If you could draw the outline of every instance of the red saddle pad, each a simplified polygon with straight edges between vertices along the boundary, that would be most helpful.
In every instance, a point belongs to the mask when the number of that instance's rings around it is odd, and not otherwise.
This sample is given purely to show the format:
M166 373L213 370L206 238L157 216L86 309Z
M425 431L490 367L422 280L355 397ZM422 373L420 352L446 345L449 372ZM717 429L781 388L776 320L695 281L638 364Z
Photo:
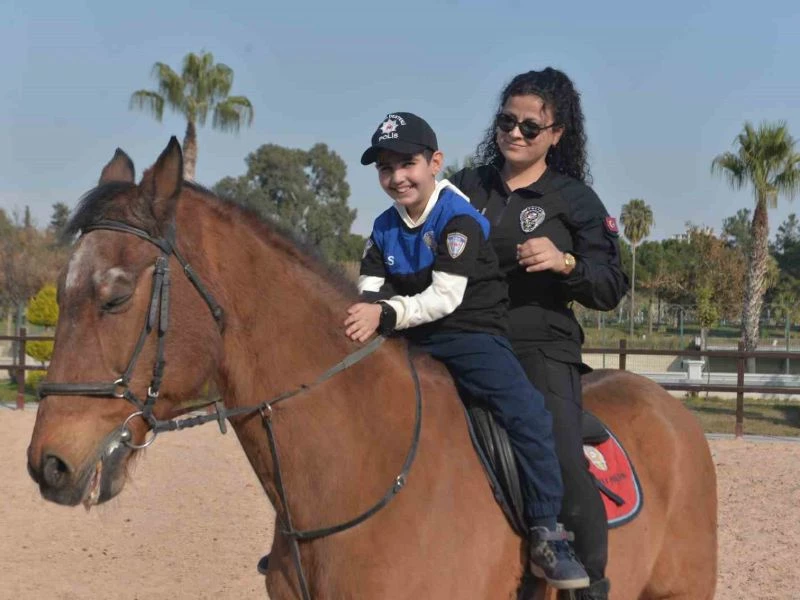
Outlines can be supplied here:
M618 527L632 520L641 510L643 500L640 483L633 467L624 449L618 440L609 431L609 438L605 441L595 445L584 445L584 453L589 463L589 470L598 482L598 486L605 505L609 528Z

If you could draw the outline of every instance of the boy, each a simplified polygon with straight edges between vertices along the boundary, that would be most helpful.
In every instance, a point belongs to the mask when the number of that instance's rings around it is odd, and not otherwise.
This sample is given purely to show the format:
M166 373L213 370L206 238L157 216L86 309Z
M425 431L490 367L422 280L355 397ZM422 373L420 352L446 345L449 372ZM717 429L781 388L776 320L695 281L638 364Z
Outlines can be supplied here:
M563 492L559 466L554 449L550 415L544 407L543 397L530 383L506 340L507 293L494 252L488 240L489 223L447 179L436 184L435 178L444 163L434 131L423 119L408 112L389 114L379 126L361 160L364 165L376 163L380 185L395 203L378 217L362 258L359 290L366 301L349 307L345 333L354 341L364 342L377 331L384 334L397 330L448 367L460 392L485 401L500 424L507 430L518 464L523 485L526 518L531 529L531 571L560 590L587 587L590 579L566 542L566 535L555 526Z

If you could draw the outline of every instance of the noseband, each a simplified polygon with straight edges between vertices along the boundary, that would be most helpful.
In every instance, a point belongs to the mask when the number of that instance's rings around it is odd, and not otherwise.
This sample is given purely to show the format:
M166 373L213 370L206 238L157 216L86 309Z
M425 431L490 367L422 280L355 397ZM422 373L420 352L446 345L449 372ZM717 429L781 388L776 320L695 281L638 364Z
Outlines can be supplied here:
M155 262L152 291L145 322L127 366L121 375L112 382L69 383L43 382L38 389L39 400L51 395L104 397L126 399L138 409L126 418L121 427L122 442L133 449L142 449L152 444L159 432L179 430L217 420L222 434L227 432L225 420L235 416L243 416L259 413L266 432L274 468L275 487L284 511L277 516L282 525L281 531L288 539L301 593L303 600L311 600L308 583L303 570L298 541L308 541L329 536L354 527L365 521L386 506L405 486L420 441L422 413L422 397L419 379L409 351L408 360L416 397L415 416L411 445L407 453L400 473L386 492L374 505L354 518L339 524L317 529L299 530L294 527L289 509L272 421L273 406L310 389L324 382L375 352L385 339L379 336L323 373L314 381L255 405L228 409L219 402L215 403L216 413L178 419L158 420L152 412L158 398L165 365L164 354L165 338L168 327L170 280L169 257L174 256L181 265L185 275L204 300L220 330L224 327L223 310L175 246L175 226L170 224L164 237L157 239L144 230L116 220L101 220L83 229L82 234L95 230L108 230L132 234L158 247L161 251ZM152 378L144 401L140 400L129 387L134 368L146 341L157 324L157 349ZM139 415L150 427L152 436L140 445L135 444L128 423Z

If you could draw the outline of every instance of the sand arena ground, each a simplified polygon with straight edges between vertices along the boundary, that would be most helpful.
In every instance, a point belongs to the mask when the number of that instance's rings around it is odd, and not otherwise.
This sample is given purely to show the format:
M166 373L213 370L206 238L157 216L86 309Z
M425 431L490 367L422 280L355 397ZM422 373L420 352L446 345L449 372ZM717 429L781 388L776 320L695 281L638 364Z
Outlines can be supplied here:
M25 454L35 418L33 409L21 412L0 408L0 460L4 466L0 512L0 600L98 600L265 599L264 579L254 570L257 559L269 548L273 513L233 434L222 436L213 425L162 436L137 464L134 475L118 498L87 513L81 508L65 508L43 501L25 469ZM800 598L800 443L711 441L719 481L720 519L720 571L716 598L720 600Z

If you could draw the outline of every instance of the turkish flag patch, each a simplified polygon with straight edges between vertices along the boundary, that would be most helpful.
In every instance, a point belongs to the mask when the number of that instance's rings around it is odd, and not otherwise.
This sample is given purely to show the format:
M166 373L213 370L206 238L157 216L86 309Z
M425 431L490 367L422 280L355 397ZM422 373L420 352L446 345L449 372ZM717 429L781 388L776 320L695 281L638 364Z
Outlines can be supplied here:
M618 234L619 232L616 220L613 216L607 216L604 220L604 226L606 230L610 233L614 234Z

